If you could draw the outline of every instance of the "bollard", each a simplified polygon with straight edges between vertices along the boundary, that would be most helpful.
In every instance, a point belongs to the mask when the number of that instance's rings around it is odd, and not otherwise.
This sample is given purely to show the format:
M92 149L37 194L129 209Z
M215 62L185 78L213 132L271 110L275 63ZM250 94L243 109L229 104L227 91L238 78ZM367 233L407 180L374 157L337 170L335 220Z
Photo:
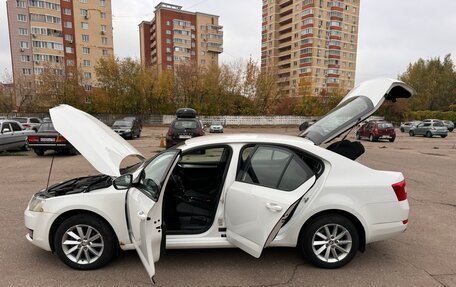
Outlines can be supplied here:
M160 147L163 148L165 147L164 137L162 133L160 139Z

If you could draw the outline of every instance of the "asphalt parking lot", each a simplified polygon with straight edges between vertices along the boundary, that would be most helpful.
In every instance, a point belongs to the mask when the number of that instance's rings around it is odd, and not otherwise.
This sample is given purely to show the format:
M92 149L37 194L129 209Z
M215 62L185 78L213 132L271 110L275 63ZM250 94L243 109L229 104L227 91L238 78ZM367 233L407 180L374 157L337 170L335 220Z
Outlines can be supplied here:
M451 133L446 139L437 138L410 137L397 131L399 135L394 143L362 141L367 151L358 161L374 169L402 171L407 181L408 198L411 206L408 231L396 238L368 245L365 254L359 253L349 265L337 270L323 270L310 266L294 248L272 248L266 250L259 260L237 249L191 250L169 250L156 265L156 286L456 286L456 132ZM95 271L78 271L70 269L54 255L29 244L25 238L26 230L23 223L23 212L32 195L46 184L52 156L37 157L33 152L0 153L0 227L0 286L151 286L146 273L135 251L126 252L106 267ZM82 156L72 156L56 155L51 182L97 173ZM166 127L144 128L142 138L129 141L147 157L159 151L160 135L166 133ZM260 132L296 135L296 127L280 128L226 128L226 132Z

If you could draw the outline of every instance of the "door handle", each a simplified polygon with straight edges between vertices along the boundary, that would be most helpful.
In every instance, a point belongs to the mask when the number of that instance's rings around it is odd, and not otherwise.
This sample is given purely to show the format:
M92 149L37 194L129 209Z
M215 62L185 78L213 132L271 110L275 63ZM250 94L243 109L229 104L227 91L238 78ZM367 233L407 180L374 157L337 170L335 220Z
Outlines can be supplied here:
M145 221L147 218L146 214L142 211L141 211L137 213L138 218L142 221Z
M270 210L276 212L282 211L283 208L279 205L274 203L266 203L266 207Z

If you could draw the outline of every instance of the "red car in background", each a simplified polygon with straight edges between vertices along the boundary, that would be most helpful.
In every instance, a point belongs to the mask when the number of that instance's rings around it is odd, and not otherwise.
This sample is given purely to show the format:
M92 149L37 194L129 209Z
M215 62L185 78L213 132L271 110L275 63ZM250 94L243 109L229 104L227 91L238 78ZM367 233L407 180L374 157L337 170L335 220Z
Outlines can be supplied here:
M380 140L381 139L387 139L391 142L394 142L396 135L395 130L393 124L385 121L370 121L366 123L359 128L356 134L356 138L359 140L362 138L367 138L371 142Z

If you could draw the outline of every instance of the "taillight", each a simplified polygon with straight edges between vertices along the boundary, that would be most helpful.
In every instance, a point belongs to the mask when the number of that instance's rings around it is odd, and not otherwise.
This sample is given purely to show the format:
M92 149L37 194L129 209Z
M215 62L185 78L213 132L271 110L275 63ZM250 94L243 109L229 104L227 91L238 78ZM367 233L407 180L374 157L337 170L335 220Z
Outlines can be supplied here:
M62 136L58 136L56 140L57 143L65 143L68 141Z
M37 136L28 136L27 139L28 142L39 142L39 137Z
M198 133L201 137L203 134L203 129L201 128L198 129Z
M402 201L407 199L407 195L405 187L406 185L405 180L402 181L391 185L395 193L398 200L398 201Z
M30 127L30 125L25 123L21 125L24 127Z

